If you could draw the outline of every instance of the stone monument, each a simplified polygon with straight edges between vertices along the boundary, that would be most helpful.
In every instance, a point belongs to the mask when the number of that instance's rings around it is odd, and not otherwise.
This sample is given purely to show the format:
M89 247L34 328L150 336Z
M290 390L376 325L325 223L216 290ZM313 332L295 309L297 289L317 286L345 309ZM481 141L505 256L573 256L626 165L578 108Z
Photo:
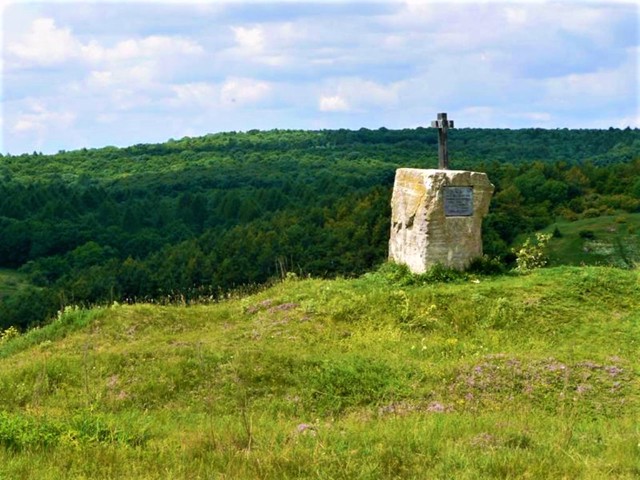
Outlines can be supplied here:
M439 169L402 168L397 170L391 204L392 208L391 231L389 246L389 259L394 262L407 265L413 273L424 273L436 264L460 270L466 268L473 259L482 256L482 244L481 227L483 218L487 213L494 188L485 173L448 169L447 130L453 127L453 121L447 120L447 113L439 113L437 121L432 122L432 127L439 128Z

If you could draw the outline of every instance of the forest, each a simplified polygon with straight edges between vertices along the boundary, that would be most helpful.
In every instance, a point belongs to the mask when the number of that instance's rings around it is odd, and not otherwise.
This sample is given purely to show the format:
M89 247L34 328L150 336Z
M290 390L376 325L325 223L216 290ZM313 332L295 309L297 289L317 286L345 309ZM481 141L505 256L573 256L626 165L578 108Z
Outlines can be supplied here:
M389 233L390 199L395 170L400 167L437 168L437 131L423 128L394 130L380 129L302 131L286 130L230 132L191 137L154 144L61 151L54 155L30 154L0 156L0 267L26 278L25 287L0 293L0 328L14 326L23 329L41 324L67 305L147 301L182 301L206 298L216 300L243 286L259 285L288 273L316 277L357 276L382 264L386 258ZM623 130L456 129L449 132L450 168L485 171L496 188L483 233L485 255L508 268L514 260L512 249L522 236L548 226L558 219L575 220L627 212L640 212L640 131L628 128Z

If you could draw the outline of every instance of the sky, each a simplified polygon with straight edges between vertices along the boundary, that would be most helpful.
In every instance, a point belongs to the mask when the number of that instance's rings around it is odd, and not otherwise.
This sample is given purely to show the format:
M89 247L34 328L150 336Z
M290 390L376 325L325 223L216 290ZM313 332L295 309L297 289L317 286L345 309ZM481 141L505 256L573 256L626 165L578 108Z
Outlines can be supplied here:
M152 1L12 2L1 0L2 22L1 154L14 154L154 143L217 132L280 129L396 129L429 126L439 112L447 112L457 127L518 128L640 128L638 68L640 5L632 1L412 1L201 1L197 3Z

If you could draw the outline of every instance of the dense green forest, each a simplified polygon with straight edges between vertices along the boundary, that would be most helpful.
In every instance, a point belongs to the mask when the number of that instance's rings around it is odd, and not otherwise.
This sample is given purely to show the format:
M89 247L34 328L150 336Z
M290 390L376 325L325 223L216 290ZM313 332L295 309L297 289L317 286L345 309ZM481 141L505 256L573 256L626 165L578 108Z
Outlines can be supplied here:
M107 147L44 155L38 153L0 156L0 268L15 270L26 283L9 294L0 294L0 329L13 325L23 328L40 323L67 304L218 297L242 285L259 284L287 272L324 277L359 275L386 260L391 192L396 167L436 168L437 132L431 129L381 130L230 132L125 148ZM449 135L451 168L485 171L497 188L484 226L485 253L507 265L512 261L511 247L520 235L546 227L558 219L575 220L640 210L640 132L636 130L455 129Z

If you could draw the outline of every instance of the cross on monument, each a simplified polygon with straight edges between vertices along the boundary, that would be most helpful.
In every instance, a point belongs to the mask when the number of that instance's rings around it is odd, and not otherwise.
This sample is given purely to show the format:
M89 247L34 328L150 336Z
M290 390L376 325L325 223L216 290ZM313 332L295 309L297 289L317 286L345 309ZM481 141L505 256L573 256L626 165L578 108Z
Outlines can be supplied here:
M453 120L447 120L447 113L437 113L437 120L431 122L431 127L439 129L439 146L438 150L439 164L439 169L448 169L449 167L447 143L447 132L449 128L454 128L454 124Z

